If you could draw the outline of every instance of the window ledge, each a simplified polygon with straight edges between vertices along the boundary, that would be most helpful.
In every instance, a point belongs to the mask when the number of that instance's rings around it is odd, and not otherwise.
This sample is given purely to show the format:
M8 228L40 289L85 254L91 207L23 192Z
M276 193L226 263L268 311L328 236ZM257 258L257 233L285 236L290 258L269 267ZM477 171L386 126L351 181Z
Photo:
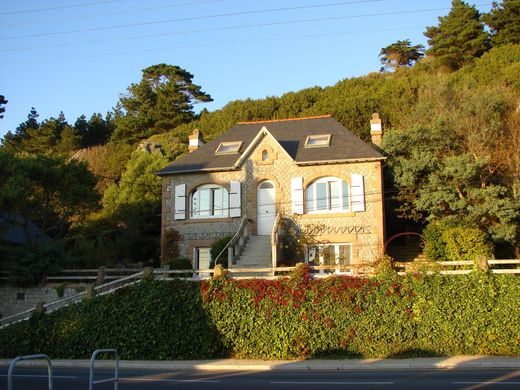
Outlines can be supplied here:
M228 222L232 222L236 220L236 218L226 217L211 217L209 218L191 218L181 221L185 224L200 223L211 223Z
M336 218L355 217L357 213L355 212L350 211L348 212L339 212L333 213L335 212L312 213L308 213L301 215L302 220L303 219L317 219Z

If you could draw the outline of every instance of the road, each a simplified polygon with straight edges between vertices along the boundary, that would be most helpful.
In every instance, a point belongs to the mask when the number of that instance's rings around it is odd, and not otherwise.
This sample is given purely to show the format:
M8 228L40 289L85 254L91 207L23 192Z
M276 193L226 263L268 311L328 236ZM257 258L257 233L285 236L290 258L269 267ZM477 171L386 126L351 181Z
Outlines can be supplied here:
M211 390L234 389L273 389L370 389L441 389L445 390L450 389L520 389L520 370L424 370L392 371L368 370L358 371L267 371L262 372L244 371L182 371L160 370L126 370L120 370L120 390L155 390L176 388L181 389L206 389ZM88 390L89 369L74 369L54 368L54 390ZM13 390L39 390L47 389L46 368L31 368L17 367L15 371ZM0 390L7 390L7 368L0 368ZM114 372L110 370L96 369L96 379L109 378ZM106 390L114 388L112 383L94 385L94 390Z

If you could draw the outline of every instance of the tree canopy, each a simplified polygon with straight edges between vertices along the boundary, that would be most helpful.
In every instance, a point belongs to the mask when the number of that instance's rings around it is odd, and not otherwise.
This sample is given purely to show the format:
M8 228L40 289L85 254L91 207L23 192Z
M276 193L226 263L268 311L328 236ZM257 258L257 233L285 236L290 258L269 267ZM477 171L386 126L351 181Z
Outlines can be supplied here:
M428 43L430 47L426 52L426 54L433 56L446 65L456 69L476 58L481 56L489 47L489 37L484 29L484 25L480 19L480 14L476 8L461 0L453 0L451 9L448 15L443 17L439 17L439 26L428 26L424 35L428 38Z
M4 117L3 113L5 112L5 107L2 107L2 106L7 104L8 102L8 100L6 100L4 95L0 95L0 119Z
M417 61L424 56L424 46L419 44L412 46L410 40L406 39L407 40L400 40L381 49L379 57L382 64L385 69L391 68L395 70L401 67L410 67Z
M95 190L96 178L88 170L85 164L73 160L66 162L63 158L37 155L23 156L0 150L0 204L0 210L11 216L11 224L19 225L22 229L27 229L29 221L33 222L46 234L54 238L62 238L65 234L71 223L79 221L96 208L99 197Z
M499 4L494 1L491 11L482 17L483 21L491 28L491 40L493 45L496 46L507 44L516 44L520 43L520 1L516 0L504 0Z
M112 140L123 140L131 142L174 129L183 123L187 123L194 118L193 104L200 102L209 102L213 100L210 95L202 91L200 87L192 82L193 75L180 67L166 64L158 64L144 69L141 81L128 87L128 93L120 97L116 112L116 127Z

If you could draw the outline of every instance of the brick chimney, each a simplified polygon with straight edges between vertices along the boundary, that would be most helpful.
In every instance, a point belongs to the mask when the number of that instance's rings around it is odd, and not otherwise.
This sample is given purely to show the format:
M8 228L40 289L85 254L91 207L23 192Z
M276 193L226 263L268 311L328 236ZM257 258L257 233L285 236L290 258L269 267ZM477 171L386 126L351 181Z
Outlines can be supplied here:
M200 148L204 143L202 139L202 135L199 129L195 129L189 137L189 151L190 153Z
M378 113L373 113L372 115L372 119L370 120L371 134L372 144L373 144L378 147L382 146L381 145L382 137L383 133L382 122L380 118Z

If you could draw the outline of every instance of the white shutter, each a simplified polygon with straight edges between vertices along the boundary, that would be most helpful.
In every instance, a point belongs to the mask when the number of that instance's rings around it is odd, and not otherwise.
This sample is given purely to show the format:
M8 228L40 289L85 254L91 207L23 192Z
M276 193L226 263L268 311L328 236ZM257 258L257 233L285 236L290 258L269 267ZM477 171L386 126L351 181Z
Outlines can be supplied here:
M174 219L177 220L184 220L186 217L186 184L181 184L176 186L175 187L175 193L174 210L175 208Z
M303 177L295 177L291 179L291 189L292 211L293 214L303 214L304 210L303 209Z
M364 181L364 177L359 174L352 174L351 198L352 211L360 212L365 211L365 204Z
M241 217L241 183L237 181L230 181L230 200L229 202L230 206L229 217Z

